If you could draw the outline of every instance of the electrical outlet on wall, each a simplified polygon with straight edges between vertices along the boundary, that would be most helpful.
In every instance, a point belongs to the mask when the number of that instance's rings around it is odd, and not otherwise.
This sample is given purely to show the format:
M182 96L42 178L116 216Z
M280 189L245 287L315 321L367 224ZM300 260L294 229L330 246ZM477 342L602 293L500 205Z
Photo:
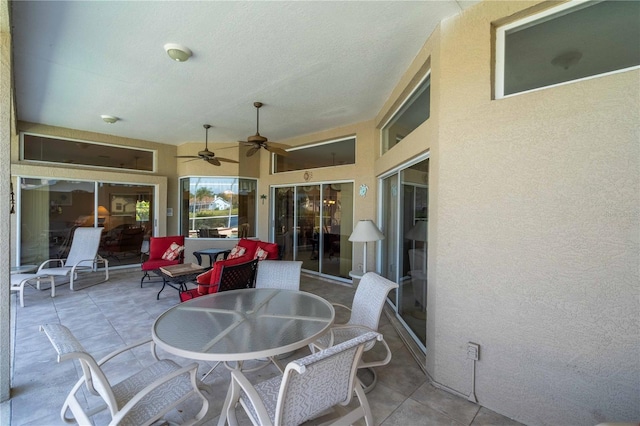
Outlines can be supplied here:
M479 345L471 342L469 342L467 346L467 359L475 360L479 360Z

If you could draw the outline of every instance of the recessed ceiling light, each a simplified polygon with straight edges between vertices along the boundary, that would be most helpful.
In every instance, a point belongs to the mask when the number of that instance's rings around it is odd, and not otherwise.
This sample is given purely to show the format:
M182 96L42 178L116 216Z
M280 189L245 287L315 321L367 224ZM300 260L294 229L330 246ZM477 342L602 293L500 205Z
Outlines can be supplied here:
M172 43L164 44L164 48L170 58L176 61L180 62L184 62L188 60L192 55L192 53L190 49L186 47L179 44Z
M108 115L101 115L102 120L107 123L112 124L116 123L119 119L119 118L114 116Z

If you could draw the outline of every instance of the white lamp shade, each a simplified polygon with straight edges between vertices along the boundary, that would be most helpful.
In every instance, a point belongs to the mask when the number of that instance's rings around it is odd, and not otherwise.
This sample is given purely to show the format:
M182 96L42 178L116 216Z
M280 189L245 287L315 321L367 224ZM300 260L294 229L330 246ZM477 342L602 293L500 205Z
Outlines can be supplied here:
M382 240L386 237L382 233L371 220L360 220L357 224L349 238L349 241L356 242L368 242Z
M428 222L425 220L418 220L412 228L406 233L405 237L408 239L418 241L426 242L428 234Z

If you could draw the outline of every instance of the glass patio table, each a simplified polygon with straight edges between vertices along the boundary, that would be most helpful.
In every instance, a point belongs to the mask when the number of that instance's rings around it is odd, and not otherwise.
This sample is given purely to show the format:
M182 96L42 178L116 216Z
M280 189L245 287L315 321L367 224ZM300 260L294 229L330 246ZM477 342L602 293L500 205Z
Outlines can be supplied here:
M234 290L202 296L179 304L166 311L157 318L152 329L152 336L156 345L170 353L190 359L228 363L265 358L270 358L280 368L273 357L304 347L314 341L329 329L334 320L335 312L331 304L323 298L306 292L264 288Z

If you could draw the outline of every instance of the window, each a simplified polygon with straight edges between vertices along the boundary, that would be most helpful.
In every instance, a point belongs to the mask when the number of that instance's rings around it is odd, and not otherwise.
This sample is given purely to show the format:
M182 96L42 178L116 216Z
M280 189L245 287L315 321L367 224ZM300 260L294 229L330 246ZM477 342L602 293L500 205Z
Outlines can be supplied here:
M75 230L79 227L101 227L103 231L98 253L109 260L111 267L115 267L140 263L140 256L143 243L153 234L154 212L154 187L149 185L109 183L105 182L33 178L23 177L18 179L20 184L19 224L20 264L38 264L48 259L66 258Z
M499 98L577 80L629 69L640 66L640 2L636 1L573 1L496 29L496 71L495 97Z
M256 233L257 184L256 180L230 177L192 177L181 179L181 233L188 237L197 238L232 238L255 237Z
M388 122L383 127L381 131L382 149L383 153L389 150L430 117L430 72L423 79L417 86L400 108L396 111Z
M145 171L154 171L154 151L115 146L84 141L55 138L23 133L22 138L22 148L21 159L33 161L70 165L79 165Z
M274 155L274 173L301 170L350 164L355 164L355 145L356 139L353 137L350 138L326 142L300 148L295 148L288 150L289 155L287 157Z

